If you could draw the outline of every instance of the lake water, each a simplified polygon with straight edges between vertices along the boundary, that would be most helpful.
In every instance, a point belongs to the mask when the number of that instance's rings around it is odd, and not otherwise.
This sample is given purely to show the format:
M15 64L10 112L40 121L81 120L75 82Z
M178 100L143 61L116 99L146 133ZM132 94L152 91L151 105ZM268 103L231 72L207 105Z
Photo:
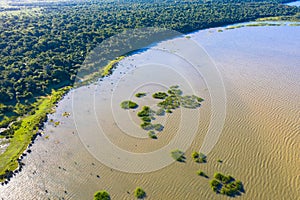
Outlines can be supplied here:
M299 157L298 151L300 140L299 136L300 64L300 26L273 26L271 27L249 27L227 30L223 27L204 30L190 34L191 39L177 38L158 45L175 45L185 40L189 40L203 47L211 60L206 63L215 65L221 75L226 95L226 117L223 130L212 150L208 152L208 163L198 164L192 162L190 156L193 151L198 151L204 142L211 123L218 118L213 115L214 91L208 91L212 87L210 77L199 74L195 67L191 67L191 62L187 62L175 55L182 48L192 54L191 48L181 45L171 53L162 52L155 50L156 46L146 51L129 57L120 62L113 75L98 83L73 90L57 105L57 112L49 117L62 123L55 128L49 121L46 126L44 135L38 138L32 148L32 152L24 160L25 165L22 172L18 174L6 186L0 186L0 198L7 200L24 199L92 199L94 191L105 189L109 191L113 199L134 199L133 190L140 185L147 193L147 199L227 199L227 197L213 193L208 183L215 171L230 174L244 183L246 193L237 198L246 199L296 199L300 196ZM206 99L198 110L179 109L172 114L156 119L165 126L164 132L158 134L158 140L147 139L146 133L139 128L139 122L134 112L119 109L119 102L125 99L133 99L141 105L153 105L157 103L150 96L154 91L163 90L174 84L178 84L186 94L196 94ZM113 161L115 149L103 155L104 161L99 153L107 151L110 147L104 142L107 138L117 147L137 154L156 151L172 144L186 150L187 163L172 162L167 150L161 153L161 162L140 159L141 166L137 160L125 161L132 158L127 154L122 154ZM149 92L144 99L136 99L133 94L143 91ZM198 169L204 170L210 178L206 179L195 175ZM126 163L128 171L117 170L119 163ZM142 167L148 173L133 173L138 167ZM197 58L204 63L208 58L202 53ZM65 111L71 113L71 117L61 117ZM222 164L218 163L218 159L224 160ZM150 171L148 166L157 170ZM155 160L160 156L154 155ZM104 131L106 138L102 137ZM182 130L186 130L186 136Z

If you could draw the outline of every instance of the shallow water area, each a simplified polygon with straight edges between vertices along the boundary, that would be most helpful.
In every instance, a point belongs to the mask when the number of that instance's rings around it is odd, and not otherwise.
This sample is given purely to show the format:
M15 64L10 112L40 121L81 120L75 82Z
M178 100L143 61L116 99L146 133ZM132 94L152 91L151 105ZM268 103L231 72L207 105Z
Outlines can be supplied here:
M55 128L52 123L47 123L43 136L37 138L30 154L23 161L25 165L22 171L12 178L8 185L0 186L0 199L91 199L95 191L105 189L110 192L112 199L133 199L133 190L140 185L147 193L147 199L228 199L227 197L213 193L208 183L216 171L230 174L244 183L245 193L236 198L245 199L296 199L300 196L299 157L298 152L300 141L299 137L300 63L299 56L300 39L300 27L284 26L273 26L271 27L246 27L218 32L220 28L204 30L190 34L192 40L204 47L221 73L225 87L227 100L226 109L226 119L222 133L217 143L208 155L208 162L204 164L195 164L190 157L191 153L200 149L211 121L211 97L204 77L194 72L195 69L173 53L163 53L154 49L128 57L120 62L113 75L97 83L70 91L58 105L54 114L48 117L62 123ZM181 124L186 129L197 130L194 138L186 151L187 163L176 162L156 171L145 173L129 173L120 171L103 164L90 153L92 149L105 150L101 140L88 136L84 141L80 132L92 133L101 129L113 144L130 152L141 153L158 150L171 142L178 133ZM120 101L131 99L141 105L155 105L157 101L150 97L152 93L159 90L164 91L171 85L179 85L186 94L195 94L205 99L199 110L179 109L158 119L165 127L156 140L147 139L147 132L140 129L135 110L126 111L120 108ZM200 168L211 178L198 177L196 173ZM137 92L147 92L147 96L139 99L133 95ZM62 116L64 112L71 112L69 117ZM82 130L78 129L77 123L81 123ZM74 107L77 101L81 103L79 107ZM168 153L161 159L170 158ZM98 146L94 146L93 139L97 141ZM185 137L185 144L191 138ZM224 160L222 164L218 163L218 159ZM176 42L176 40L169 40L170 44ZM193 126L196 120L199 127ZM117 163L121 161L116 157Z

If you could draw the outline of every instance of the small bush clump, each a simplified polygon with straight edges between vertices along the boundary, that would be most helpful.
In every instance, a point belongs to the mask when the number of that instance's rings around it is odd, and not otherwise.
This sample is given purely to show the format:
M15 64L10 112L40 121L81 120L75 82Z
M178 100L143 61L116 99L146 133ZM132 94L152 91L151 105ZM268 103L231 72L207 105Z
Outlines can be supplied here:
M156 111L156 115L160 116L164 116L165 114L165 110L161 108Z
M206 178L209 178L207 174L204 174L206 173L201 170L198 170L197 173L198 175Z
M94 200L110 200L111 199L109 193L107 191L103 190L99 191L97 191L94 195Z
M244 188L242 182L238 180L236 180L231 176L229 175L227 176L220 173L215 173L214 176L215 179L210 182L211 187L214 192L233 197L237 195L239 195L244 192Z
M121 105L120 103L121 108L126 109L136 109L138 106L138 104L132 101L128 100L121 102Z
M195 162L200 163L206 163L207 161L207 156L202 153L194 152L192 154L192 158Z
M152 130L153 128L153 124L152 124L149 122L144 122L140 125L142 129L147 130Z
M159 124L154 124L153 127L155 130L160 132L163 131L164 127L163 125Z
M171 155L174 160L181 162L185 162L185 158L186 159L183 151L182 151L178 149L171 151Z
M135 95L137 98L141 98L147 95L145 94L147 93L136 93Z
M158 93L154 93L152 96L153 98L160 99L165 99L168 95L164 92L156 92Z
M134 196L139 199L142 199L146 197L146 193L142 188L138 187L137 187L134 192Z
M156 139L157 139L157 136L154 131L149 131L148 134L149 138Z

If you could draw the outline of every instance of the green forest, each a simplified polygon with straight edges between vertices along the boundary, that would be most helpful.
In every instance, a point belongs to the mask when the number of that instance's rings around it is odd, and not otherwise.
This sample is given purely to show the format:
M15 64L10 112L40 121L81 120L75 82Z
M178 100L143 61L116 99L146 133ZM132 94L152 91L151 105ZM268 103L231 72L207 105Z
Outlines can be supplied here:
M283 16L294 16L300 13L300 8L291 6L283 5L288 0L274 0L270 1L258 0L248 0L186 1L154 1L139 0L117 1L94 1L79 1L52 3L33 3L29 4L15 3L8 8L0 8L0 117L0 128L5 127L19 117L29 113L33 113L37 107L36 103L41 97L49 95L55 90L68 86L72 86L76 78L77 73L88 53L100 43L110 37L125 30L146 27L154 27L175 30L182 33L187 33L202 29L249 21L264 17ZM14 130L1 132L0 137L14 138L14 133L19 127L14 125ZM155 41L139 38L144 46L149 45ZM103 60L102 66L106 65L109 60ZM113 50L118 53L118 48ZM23 12L25 5L27 10ZM110 59L116 59L112 55Z
M3 13L0 17L0 38L0 72L0 126L5 126L17 116L25 114L30 109L19 109L24 105L30 105L35 98L50 93L52 89L57 89L67 85L72 85L78 69L88 53L99 43L111 36L124 30L145 27L158 27L172 29L184 33L206 28L220 26L237 22L242 22L256 19L261 17L294 15L299 12L299 8L286 6L273 1L254 1L229 0L204 3L200 1L182 1L175 3L171 1L132 1L120 4L116 1L99 1L53 4L47 4L34 14L26 14L12 15Z

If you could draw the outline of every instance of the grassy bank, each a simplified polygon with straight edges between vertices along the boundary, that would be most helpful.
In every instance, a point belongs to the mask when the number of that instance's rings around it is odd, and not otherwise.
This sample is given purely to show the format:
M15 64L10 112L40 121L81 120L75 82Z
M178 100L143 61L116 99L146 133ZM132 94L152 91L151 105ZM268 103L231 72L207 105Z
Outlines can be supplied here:
M91 73L80 78L80 81L75 82L75 86L81 86L89 84L97 80L98 78L103 77L110 76L108 75L112 74L113 70L117 64L118 63L127 56L120 56L118 57L117 57L113 60L109 61L104 67L100 67L100 68L98 71L92 72Z
M18 168L18 159L27 148L30 143L31 143L32 139L35 135L37 133L38 129L47 118L47 114L51 113L53 107L70 88L71 87L66 87L56 91L52 91L51 95L44 97L40 98L34 105L33 114L25 116L21 119L16 127L14 127L14 135L10 140L10 144L4 153L0 155L0 181L4 181L6 179L7 175L11 173Z
M295 15L287 16L280 16L266 17L257 19L256 21L287 21L296 22L300 22L300 13L296 13Z
M111 74L113 70L113 69L117 63L121 61L121 60L125 58L125 56L121 56L119 57L118 57L114 60L110 61L101 71L101 76L107 76Z

